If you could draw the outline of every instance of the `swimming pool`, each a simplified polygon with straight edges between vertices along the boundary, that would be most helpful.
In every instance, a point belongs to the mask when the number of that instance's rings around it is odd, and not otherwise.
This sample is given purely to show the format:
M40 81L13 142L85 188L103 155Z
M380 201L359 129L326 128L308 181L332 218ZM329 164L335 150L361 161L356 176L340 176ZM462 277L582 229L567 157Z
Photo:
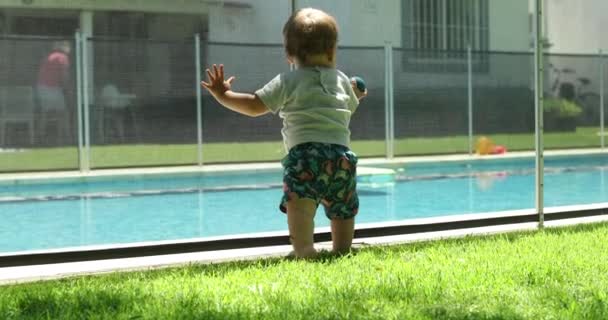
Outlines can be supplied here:
M286 218L277 208L281 193L281 174L279 170L267 170L256 172L206 173L189 173L154 176L99 177L94 179L39 181L16 181L0 183L0 253L141 242L199 238L286 230ZM389 179L361 178L359 186L361 205L357 223L397 221L415 218L481 213L534 208L534 158L394 164L382 166L393 169L397 173ZM546 207L608 202L608 154L588 155L546 158L545 195ZM328 222L320 209L316 218L317 226L327 226Z

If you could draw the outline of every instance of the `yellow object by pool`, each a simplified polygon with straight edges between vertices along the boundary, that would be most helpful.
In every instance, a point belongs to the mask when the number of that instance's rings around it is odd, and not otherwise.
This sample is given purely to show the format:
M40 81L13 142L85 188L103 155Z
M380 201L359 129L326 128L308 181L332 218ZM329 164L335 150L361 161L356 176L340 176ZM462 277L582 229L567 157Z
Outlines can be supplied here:
M492 154L494 149L494 144L492 140L484 136L485 137L481 137L477 140L476 147L476 153L479 155L485 155Z
M487 137L483 136L478 139L476 145L476 152L478 155L501 154L505 153L506 151L506 147L499 145L495 145L493 141Z

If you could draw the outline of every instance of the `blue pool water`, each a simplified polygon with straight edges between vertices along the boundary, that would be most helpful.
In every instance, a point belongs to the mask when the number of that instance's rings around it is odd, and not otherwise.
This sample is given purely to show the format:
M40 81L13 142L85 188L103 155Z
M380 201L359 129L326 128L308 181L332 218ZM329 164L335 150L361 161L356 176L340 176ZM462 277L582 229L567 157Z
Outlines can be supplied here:
M281 193L281 173L277 171L264 173L187 175L150 178L107 178L85 183L59 182L48 184L36 184L0 185L0 253L20 251L165 240L172 240L249 233L286 230L286 218L277 208ZM534 208L534 163L533 159L413 164L394 168L398 173L396 183L359 183L361 206L356 223L395 221L416 218ZM608 155L547 158L545 180L545 200L547 206L557 206L608 202ZM317 226L328 226L323 210L319 210L316 219Z

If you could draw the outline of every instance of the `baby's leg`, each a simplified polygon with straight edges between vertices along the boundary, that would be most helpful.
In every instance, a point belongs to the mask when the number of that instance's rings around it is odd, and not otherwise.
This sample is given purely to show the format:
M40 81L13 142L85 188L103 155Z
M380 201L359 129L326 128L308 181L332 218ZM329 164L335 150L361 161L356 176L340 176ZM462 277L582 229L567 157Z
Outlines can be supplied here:
M354 218L348 219L331 219L331 231L332 235L333 251L336 253L345 253L349 252L352 245L354 234L355 219Z
M314 218L317 206L315 200L304 198L290 200L286 203L287 211L289 233L295 256L299 258L311 258L316 256L317 252L314 247Z

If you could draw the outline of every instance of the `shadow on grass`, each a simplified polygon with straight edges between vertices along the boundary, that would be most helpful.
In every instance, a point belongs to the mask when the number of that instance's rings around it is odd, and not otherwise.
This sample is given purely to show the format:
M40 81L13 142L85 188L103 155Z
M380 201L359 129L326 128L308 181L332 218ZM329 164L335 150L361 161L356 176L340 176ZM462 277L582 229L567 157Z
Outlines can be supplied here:
M4 300L12 304L0 307L0 315L10 319L82 319L91 317L104 318L110 318L132 308L135 304L146 304L147 294L135 288L128 292L120 290L113 290L112 287L104 288L97 287L88 289L78 288L78 294L72 294L71 292L48 288L44 290L34 287L26 287L13 291L10 299Z
M350 258L357 254L360 249L353 248L349 253L339 254L324 250L319 251L319 255L311 259L300 259L288 256L280 257L262 258L255 260L241 260L213 263L191 263L186 265L166 267L161 269L126 271L118 271L114 273L99 275L88 275L72 278L62 279L58 281L67 285L80 279L89 280L94 280L98 278L106 279L111 281L132 280L145 281L163 278L170 274L185 277L207 276L220 277L237 270L252 268L269 268L286 263L295 263L299 262L327 264ZM23 284L23 286L39 285L44 286L45 282Z

